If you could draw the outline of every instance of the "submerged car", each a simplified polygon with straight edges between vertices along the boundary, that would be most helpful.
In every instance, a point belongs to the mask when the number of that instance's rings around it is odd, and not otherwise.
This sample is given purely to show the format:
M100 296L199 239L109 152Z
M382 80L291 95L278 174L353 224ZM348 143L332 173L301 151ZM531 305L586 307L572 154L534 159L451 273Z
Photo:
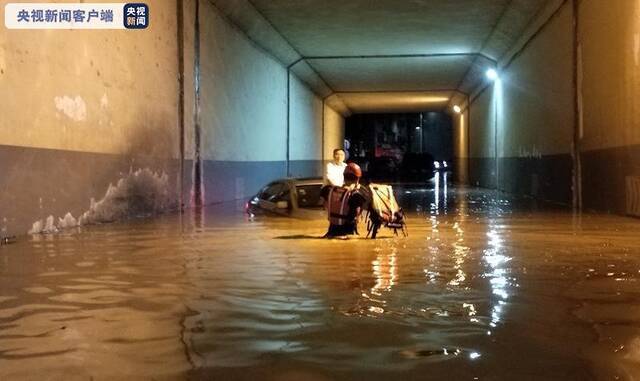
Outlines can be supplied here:
M265 186L254 196L248 201L245 208L247 213L252 214L270 213L282 215L303 215L311 210L315 215L322 212L323 208L323 201L320 196L323 185L323 178L287 178L273 181Z

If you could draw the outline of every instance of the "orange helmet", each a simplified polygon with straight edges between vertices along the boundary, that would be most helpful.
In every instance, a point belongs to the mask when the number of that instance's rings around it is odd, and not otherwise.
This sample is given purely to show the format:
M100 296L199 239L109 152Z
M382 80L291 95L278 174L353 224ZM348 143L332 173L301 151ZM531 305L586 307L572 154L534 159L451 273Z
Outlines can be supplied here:
M348 163L343 173L346 177L347 176L349 175L358 178L362 177L362 171L359 165L355 164L357 163L349 162L351 163Z

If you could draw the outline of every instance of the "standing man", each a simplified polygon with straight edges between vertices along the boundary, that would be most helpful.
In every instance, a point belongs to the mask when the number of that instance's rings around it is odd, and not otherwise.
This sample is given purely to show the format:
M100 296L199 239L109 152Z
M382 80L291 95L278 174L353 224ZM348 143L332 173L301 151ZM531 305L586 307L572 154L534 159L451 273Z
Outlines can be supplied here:
M344 183L344 176L343 174L346 167L345 158L345 151L339 148L333 149L333 161L327 164L325 174L326 181L328 185L341 187Z

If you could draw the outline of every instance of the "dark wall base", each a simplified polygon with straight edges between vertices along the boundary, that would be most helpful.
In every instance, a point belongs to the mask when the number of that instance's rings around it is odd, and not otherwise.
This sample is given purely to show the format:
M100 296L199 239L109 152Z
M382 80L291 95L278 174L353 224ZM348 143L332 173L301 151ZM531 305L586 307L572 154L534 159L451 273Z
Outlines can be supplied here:
M115 184L132 170L147 169L159 173L166 173L168 177L168 190L172 208L179 208L179 160L155 157L115 155L0 145L0 236L26 234L34 222L52 215L57 220L69 212L76 218L89 209L91 197L98 201L103 198L110 184ZM276 179L286 177L286 161L253 162L204 161L203 166L203 178L206 204L248 198L269 182ZM293 177L313 177L322 175L322 162L311 161L291 161L290 168ZM193 162L185 159L183 179L183 200L185 208L190 206L193 180ZM132 199L146 196L144 186L133 190Z
M232 200L247 198L255 193L263 186L270 181L276 179L281 178L286 176L286 162L282 161L262 162L242 162L220 161L211 161L207 160L203 162L204 203L208 204Z
M499 163L499 181L501 190L518 195L525 195L544 200L552 201L570 205L572 201L572 157L568 154L563 155L551 155L538 158L500 158Z
M498 162L498 174L499 190L518 195L529 196L541 199L567 204L571 204L572 196L572 160L570 155L551 155L538 158L500 158ZM496 167L494 158L470 158L469 163L469 184L476 186L492 189L496 189Z
M583 208L590 210L598 210L621 214L626 214L626 194L625 177L630 176L640 176L640 145L633 145L602 150L581 152Z
M495 173L495 160L492 158L469 158L469 185L492 189L496 188Z
M626 203L627 197L640 197L636 195L627 195L626 177L640 177L640 145L633 145L600 150L581 152L582 176L582 189L583 209L588 210L609 212L623 215L628 213ZM545 156L538 158L500 158L499 163L499 175L500 189L513 194L532 196L541 199L554 201L570 205L572 201L572 157L568 154ZM470 158L469 163L469 184L489 188L495 188L494 158Z
M469 162L468 158L454 158L454 178L456 183L464 185L469 184Z
M323 173L323 165L321 160L304 160L306 161L299 160L301 161L290 161L290 167L291 177L322 177Z
M248 162L224 161L214 161L206 160L203 164L204 200L206 204L247 198L255 194L265 185L271 181L286 177L286 161L278 161ZM291 177L309 177L322 176L322 162L318 161L290 161L290 167ZM192 162L188 162L188 177L185 181L191 184ZM190 193L185 195L185 200L190 201Z
M91 197L97 201L104 197L110 183L115 185L119 179L127 176L131 170L147 168L155 172L165 172L168 176L169 197L173 200L177 200L179 162L175 160L141 156L131 157L126 156L0 145L0 235L15 235L25 234L34 222L52 215L57 219L69 212L76 218L89 209Z

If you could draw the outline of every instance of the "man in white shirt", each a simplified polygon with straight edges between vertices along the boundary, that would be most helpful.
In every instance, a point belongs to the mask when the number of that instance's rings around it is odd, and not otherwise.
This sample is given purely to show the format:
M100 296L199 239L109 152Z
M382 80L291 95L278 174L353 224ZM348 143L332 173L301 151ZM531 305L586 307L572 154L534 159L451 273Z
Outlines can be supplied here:
M347 165L344 161L345 159L345 150L338 148L333 150L333 161L327 164L325 172L325 178L328 185L337 186L341 187L344 183L344 171Z

